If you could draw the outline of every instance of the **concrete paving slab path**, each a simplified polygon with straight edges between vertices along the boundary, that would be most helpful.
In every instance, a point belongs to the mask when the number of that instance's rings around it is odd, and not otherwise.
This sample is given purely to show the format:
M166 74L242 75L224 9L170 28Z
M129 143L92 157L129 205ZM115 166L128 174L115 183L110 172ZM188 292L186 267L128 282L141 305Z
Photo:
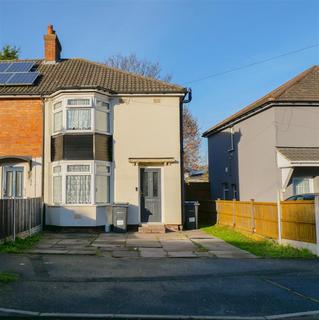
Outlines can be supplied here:
M162 246L160 242L156 240L142 239L128 239L126 242L126 246L129 247L147 248L161 248Z
M148 258L160 258L167 257L167 252L161 248L141 248L139 249L141 257Z
M194 258L198 257L194 252L190 251L169 251L168 254L169 257L176 258Z
M124 233L79 234L73 233L44 233L42 240L32 249L28 253L37 254L90 255L96 254L98 250L105 253L110 252L112 257L118 258L125 257L140 257L144 258L151 257L209 257L214 258L218 257L223 258L252 258L254 256L244 251L232 246L217 238L212 237L199 230L193 230L181 232L169 232L165 234L143 234L134 232ZM143 250L145 249L155 249L153 250Z

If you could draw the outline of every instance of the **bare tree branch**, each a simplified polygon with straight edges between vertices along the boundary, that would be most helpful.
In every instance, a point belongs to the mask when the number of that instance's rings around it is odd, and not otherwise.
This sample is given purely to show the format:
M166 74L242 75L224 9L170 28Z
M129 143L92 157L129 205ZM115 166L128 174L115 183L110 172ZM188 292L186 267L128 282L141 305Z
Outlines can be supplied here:
M157 62L154 63L146 59L140 59L134 54L132 54L125 56L121 54L118 54L111 56L107 59L105 63L110 66L126 71L138 74L144 76L168 82L170 82L172 77L168 74L163 76L161 75L162 69L159 63Z
M201 139L198 124L196 120L192 115L187 107L184 107L183 112L183 132L184 154L184 168L185 172L189 172L193 169L198 169L200 164L200 152L199 154L200 149Z

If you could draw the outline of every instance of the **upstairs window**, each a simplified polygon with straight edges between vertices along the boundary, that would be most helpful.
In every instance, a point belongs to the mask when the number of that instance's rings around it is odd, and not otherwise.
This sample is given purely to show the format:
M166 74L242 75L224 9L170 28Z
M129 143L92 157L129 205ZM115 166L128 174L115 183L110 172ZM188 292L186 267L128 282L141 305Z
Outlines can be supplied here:
M111 131L110 124L110 106L108 102L101 100L97 99L96 102L96 111L95 116L96 114L95 123L97 132L98 131L106 132L110 132Z
M77 108L71 108L67 110L67 130L91 130L91 109Z
M111 133L111 119L110 104L106 101L100 98L69 98L67 99L62 99L53 103L53 107L52 134L56 134L62 132L75 131L95 131L103 133Z

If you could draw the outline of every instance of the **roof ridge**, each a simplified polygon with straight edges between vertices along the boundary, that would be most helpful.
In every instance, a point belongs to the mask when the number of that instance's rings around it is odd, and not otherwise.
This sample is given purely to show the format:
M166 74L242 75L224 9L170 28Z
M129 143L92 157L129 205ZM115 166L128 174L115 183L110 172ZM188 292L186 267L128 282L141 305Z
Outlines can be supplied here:
M43 61L44 59L37 58L33 59L25 58L27 59L10 59L0 60L0 63L5 62L13 63L16 62L34 61Z
M89 63L94 64L98 66L111 69L118 72L132 76L138 77L139 78L148 80L160 83L161 84L162 84L175 87L179 89L185 89L185 88L176 84L171 83L167 82L157 79L155 79L151 77L145 76L131 72L126 71L115 67L110 66L106 64L94 61L89 60L84 58L70 58L70 60L81 60Z

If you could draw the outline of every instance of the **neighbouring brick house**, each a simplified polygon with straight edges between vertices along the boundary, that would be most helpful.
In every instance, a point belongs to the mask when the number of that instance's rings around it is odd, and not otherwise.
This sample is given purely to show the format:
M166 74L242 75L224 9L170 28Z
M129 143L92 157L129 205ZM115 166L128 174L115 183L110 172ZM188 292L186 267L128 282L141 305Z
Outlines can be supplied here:
M319 192L319 66L313 66L258 100L209 129L202 135L208 138L209 162L209 175L212 198L247 200L254 199L258 201L276 201L278 197L285 199L291 196L306 193Z
M46 223L51 225L66 226L100 226L110 223L105 219L113 202L127 202L129 206L129 224L138 225L145 223L178 226L182 224L182 166L181 119L182 105L188 90L179 86L140 76L82 59L60 59L61 45L53 28L49 25L48 32L44 37L46 58L0 62L0 131L1 189L0 196L4 198L43 197L46 209ZM7 70L19 70L29 66L30 70L14 74ZM13 81L13 77L20 79Z

